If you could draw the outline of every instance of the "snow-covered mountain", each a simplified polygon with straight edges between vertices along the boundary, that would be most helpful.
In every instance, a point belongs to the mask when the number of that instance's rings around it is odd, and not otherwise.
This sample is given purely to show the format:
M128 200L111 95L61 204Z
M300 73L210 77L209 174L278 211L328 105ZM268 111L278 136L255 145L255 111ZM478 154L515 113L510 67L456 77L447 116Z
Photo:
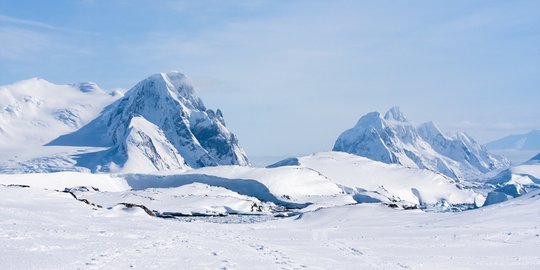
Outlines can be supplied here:
M88 82L66 85L58 85L39 78L33 78L8 85L0 87L0 148L4 154L10 150L22 152L38 147L50 141L59 135L74 131L84 125L97 116L104 107L117 99L119 95L108 94L94 83Z
M88 124L73 133L61 136L52 141L48 145L100 147L109 147L104 151L79 157L79 163L95 171L152 171L170 169L180 169L222 165L249 165L246 154L238 144L237 137L226 128L221 110L214 111L206 108L200 98L196 96L194 89L183 74L176 72L153 74L126 92L125 96L105 108L99 116Z
M540 150L540 130L533 130L525 134L510 135L500 139L487 143L486 146L489 149L500 150L504 149L527 150Z
M393 107L383 116L377 112L371 112L361 118L354 127L341 134L335 143L333 150L355 154L386 163L396 163L409 167L434 170L455 179L473 179L488 172L505 168L509 166L509 162L505 158L488 153L485 147L481 145L465 133L459 133L454 136L445 135L431 122L426 123L416 126L405 117L398 107Z
M529 132L524 134L520 134L510 135L500 139L487 143L486 146L489 151L506 156L514 164L520 164L528 160L537 153L540 152L540 130L532 130Z

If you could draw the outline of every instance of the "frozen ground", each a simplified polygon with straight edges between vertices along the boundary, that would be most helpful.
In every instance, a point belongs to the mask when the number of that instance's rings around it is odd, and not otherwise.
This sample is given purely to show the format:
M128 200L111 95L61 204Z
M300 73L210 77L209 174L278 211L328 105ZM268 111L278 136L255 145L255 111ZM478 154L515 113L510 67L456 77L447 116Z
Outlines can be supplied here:
M1 185L0 190L0 269L182 269L406 269L539 269L540 257L537 249L540 244L540 196L538 191L494 206L458 213L428 213L417 210L396 210L377 204L364 204L335 207L307 213L300 216L254 223L226 224L206 222L202 219L190 219L191 222L150 217L142 209L117 206L110 209L94 207L74 199L71 194L38 188L12 187ZM121 189L121 186L109 186L110 190Z

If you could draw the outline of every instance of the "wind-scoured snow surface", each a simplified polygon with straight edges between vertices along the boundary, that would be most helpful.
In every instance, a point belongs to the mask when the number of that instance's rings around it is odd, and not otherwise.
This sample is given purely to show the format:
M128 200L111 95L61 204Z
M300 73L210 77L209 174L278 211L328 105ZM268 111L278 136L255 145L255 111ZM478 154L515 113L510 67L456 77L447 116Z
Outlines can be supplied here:
M445 135L431 122L426 123L416 126L409 122L398 107L393 107L383 116L377 112L370 113L362 117L353 128L348 130L341 134L335 143L333 150L355 154L386 163L395 163L410 167L434 170L455 179L473 179L491 171L500 170L509 167L509 162L505 158L488 153L486 148L464 133L459 133L452 137Z
M113 192L123 187L96 181L98 187L111 190L100 195L82 188L71 192L78 196L85 193L90 200L94 195L102 208L75 199L72 194L43 188L0 185L0 259L0 269L277 269L530 269L537 269L540 265L537 248L540 244L540 229L537 221L540 214L540 196L537 191L494 206L458 213L428 213L417 210L396 210L377 204L347 205L308 212L296 217L256 223L228 224L211 223L196 219L183 222L177 219L164 219L150 216L143 208L126 204L115 204ZM197 184L170 191L148 190L138 196L131 190L124 200L150 201L158 208L183 206L172 202L174 192L190 208L189 200L211 198L206 202L216 202L222 196L239 211L246 211L255 201L232 192ZM56 177L59 182L75 181L73 177ZM26 181L44 181L36 174L35 179ZM201 211L201 202L194 211Z

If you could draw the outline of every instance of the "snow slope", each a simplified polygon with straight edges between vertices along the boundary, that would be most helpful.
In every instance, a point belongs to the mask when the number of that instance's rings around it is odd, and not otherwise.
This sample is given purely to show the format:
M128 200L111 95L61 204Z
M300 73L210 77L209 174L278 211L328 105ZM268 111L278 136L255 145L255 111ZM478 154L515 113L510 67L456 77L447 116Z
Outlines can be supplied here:
M94 174L75 172L59 172L55 173L43 173L21 174L0 174L0 185L25 185L30 186L33 188L38 188L54 190L63 190L66 188L71 188L81 186L95 187L102 191L112 191L117 192L130 190L131 188L124 179L106 174Z
M500 173L494 177L486 181L487 184L495 185L495 189L488 193L485 204L488 205L502 202L522 195L532 190L538 189L540 186L540 153L538 155L520 165L512 167Z
M45 144L59 135L73 131L90 121L108 104L117 98L105 92L93 83L81 83L73 85L58 85L39 78L34 78L0 87L0 148L5 150L14 149L28 149Z
M502 172L497 176L492 179L488 180L488 184L489 183L497 185L502 185L516 183L523 185L540 185L540 154L527 161L520 165L512 167Z
M43 145L60 135L72 132L86 124L99 114L104 107L119 98L119 94L109 94L93 83L88 82L68 85L58 85L39 78L35 78L0 87L0 152L0 171L18 170L23 171L50 171L56 168L73 166L74 160L69 158L69 154L78 151L88 151L85 147L77 150L57 147L43 147Z
M418 211L399 211L373 204L363 204L324 209L304 214L300 217L257 223L233 224L218 224L195 220L188 222L150 217L140 209L118 206L110 209L94 207L74 199L70 194L41 189L0 186L0 268L5 269L180 269L330 269L536 269L540 267L540 256L537 251L540 241L540 230L538 226L540 195L536 192L496 205L475 210L456 213L429 213Z
M455 179L473 179L491 171L504 169L510 165L505 158L489 154L485 148L463 132L451 137L445 135L431 122L416 126L407 120L398 107L393 107L383 117L377 112L369 113L361 118L353 128L342 133L335 143L333 150L355 154L386 163L395 163L410 167L434 170Z
M339 152L323 152L304 157L289 159L269 167L302 168L310 169L319 173L342 187L351 194L364 194L369 197L379 194L378 198L385 198L387 202L400 202L415 205L434 205L439 203L460 204L482 204L483 197L470 190L464 189L453 180L443 175L431 171L404 167L398 164L387 164L350 154Z

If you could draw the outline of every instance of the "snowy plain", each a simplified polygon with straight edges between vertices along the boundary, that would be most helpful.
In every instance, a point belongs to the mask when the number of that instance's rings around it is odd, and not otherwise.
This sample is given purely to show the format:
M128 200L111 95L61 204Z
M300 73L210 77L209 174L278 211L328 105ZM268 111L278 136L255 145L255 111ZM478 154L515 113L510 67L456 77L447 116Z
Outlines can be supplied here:
M38 188L1 186L0 211L3 217L0 223L0 269L271 269L530 269L538 268L540 261L537 248L540 244L540 228L537 221L540 216L540 193L533 192L516 199L488 207L457 213L428 213L418 210L395 210L379 204L356 204L318 210L293 217L254 223L233 224L208 222L203 219L180 220L151 217L138 208L114 207L110 209L97 208L74 199L71 194Z

